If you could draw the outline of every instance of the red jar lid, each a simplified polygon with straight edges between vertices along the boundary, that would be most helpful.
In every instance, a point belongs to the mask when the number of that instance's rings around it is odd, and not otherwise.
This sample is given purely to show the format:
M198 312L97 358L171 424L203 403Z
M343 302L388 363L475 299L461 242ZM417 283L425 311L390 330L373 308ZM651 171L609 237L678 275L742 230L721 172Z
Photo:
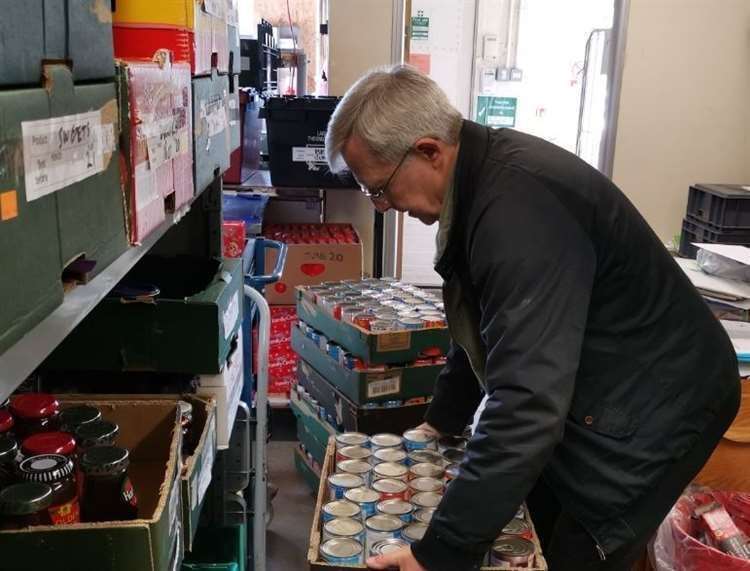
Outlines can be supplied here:
M76 442L73 436L67 433L61 432L49 432L32 435L25 439L22 444L22 454L27 457L40 455L55 454L67 456L71 455L76 449Z
M36 419L45 418L56 414L59 410L59 403L53 395L42 393L30 393L17 396L12 399L10 407L13 414L20 419Z
M8 431L12 428L14 424L14 420L12 415L6 410L0 410L0 434Z

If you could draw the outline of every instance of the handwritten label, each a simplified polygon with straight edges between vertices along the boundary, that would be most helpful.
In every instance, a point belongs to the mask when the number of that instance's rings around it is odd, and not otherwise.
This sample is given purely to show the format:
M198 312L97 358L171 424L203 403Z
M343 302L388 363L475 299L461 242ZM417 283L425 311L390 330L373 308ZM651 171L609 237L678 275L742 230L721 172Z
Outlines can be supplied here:
M368 377L367 386L367 398L375 398L393 394L397 394L400 392L401 380L401 374L396 375L386 376L385 375L376 380L371 380Z
M229 339L234 331L234 330L239 318L239 292L235 292L226 309L223 314L223 322L225 339Z
M228 123L227 116L227 111L224 98L223 96L215 96L205 101L201 101L200 106L201 110L200 115L206 125L208 137L211 138L223 132L226 128Z
M303 253L303 257L307 260L321 261L334 262L344 262L344 256L341 252L327 251L307 251Z
M391 332L378 334L376 335L377 339L376 343L377 351L384 352L407 350L411 347L411 334L408 330L401 332Z
M104 170L103 153L104 143L100 111L94 111L49 119L21 122L22 131L26 195L27 201L31 202L96 174Z
M185 109L177 109L173 117L164 118L153 123L144 132L147 137L146 141L150 167L154 170L164 163L188 151L190 143Z

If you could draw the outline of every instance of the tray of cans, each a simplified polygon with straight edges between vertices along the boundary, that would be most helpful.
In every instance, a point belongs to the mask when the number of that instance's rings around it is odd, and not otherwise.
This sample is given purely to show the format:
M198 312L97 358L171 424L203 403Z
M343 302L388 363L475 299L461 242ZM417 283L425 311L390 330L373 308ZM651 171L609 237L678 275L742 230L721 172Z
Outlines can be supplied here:
M345 281L297 288L297 304L298 316L304 323L322 333L330 340L345 348L348 353L368 364L406 363L426 358L433 358L447 353L450 341L442 301L437 294L387 278L379 279L372 278L360 281Z
M329 440L319 486L317 504L311 531L308 555L309 568L315 570L364 569L366 558L409 546L423 537L446 488L457 475L465 451L466 439L449 437L438 442L423 430L411 429L400 435L382 433L369 436L361 433L347 432L339 434ZM521 506L515 517L502 531L485 558L484 570L523 570L544 571L548 569L532 522L525 507Z
M432 395L436 379L445 364L445 356L421 358L409 363L399 364L371 364L353 356L337 343L329 339L326 335L303 322L299 322L292 330L291 346L300 357L359 407L372 403L382 403L397 400L405 400Z

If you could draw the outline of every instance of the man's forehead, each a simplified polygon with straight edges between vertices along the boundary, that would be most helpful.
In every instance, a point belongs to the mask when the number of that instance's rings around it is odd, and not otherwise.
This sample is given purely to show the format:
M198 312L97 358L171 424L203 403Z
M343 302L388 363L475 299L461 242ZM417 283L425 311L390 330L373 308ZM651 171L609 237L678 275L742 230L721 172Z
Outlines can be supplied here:
M342 149L342 155L349 169L359 178L365 182L369 182L374 178L376 179L382 175L383 170L387 169L388 165L376 157L360 137L353 135L347 140Z

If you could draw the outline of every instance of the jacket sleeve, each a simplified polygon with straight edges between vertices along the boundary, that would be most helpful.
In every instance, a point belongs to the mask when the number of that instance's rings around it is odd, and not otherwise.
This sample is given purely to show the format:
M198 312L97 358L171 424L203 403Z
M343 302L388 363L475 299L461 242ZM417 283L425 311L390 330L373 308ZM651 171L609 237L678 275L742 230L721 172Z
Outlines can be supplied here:
M526 498L563 435L564 424L572 398L596 264L592 243L575 218L564 208L553 193L528 176L516 175L497 195L482 214L468 248L471 280L480 301L481 335L487 349L486 380L488 399L458 476L449 487L422 541L411 546L416 559L429 571L460 571L478 568L484 554Z
M462 433L474 414L481 400L483 393L471 367L466 354L459 345L452 343L447 356L447 362L436 381L432 401L425 415L425 421L443 434L458 435Z

